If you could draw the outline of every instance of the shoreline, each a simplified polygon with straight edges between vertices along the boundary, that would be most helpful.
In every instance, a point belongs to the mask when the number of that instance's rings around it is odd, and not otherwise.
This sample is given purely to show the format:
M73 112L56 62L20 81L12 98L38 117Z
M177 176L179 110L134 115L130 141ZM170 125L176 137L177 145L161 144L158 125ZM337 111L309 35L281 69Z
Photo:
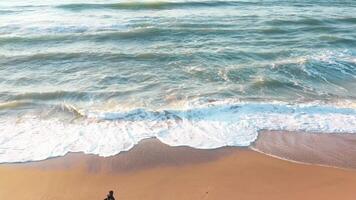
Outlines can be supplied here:
M299 164L312 165L342 169L356 169L356 160L354 156L356 153L356 134L338 133L322 133L300 132L274 131L261 131L258 138L250 147L254 151L279 159Z
M128 154L141 152L145 149L149 149L149 152L154 154L165 153L176 153L184 154L184 151L194 150L194 154L205 154L209 156L203 156L203 160L207 161L215 157L219 157L221 153L229 154L235 149L247 149L278 159L298 164L311 165L341 169L356 169L356 159L353 158L356 153L356 134L342 133L324 133L306 132L284 131L277 131L263 130L258 133L258 138L250 146L225 146L212 149L201 149L188 146L170 146L162 142L156 138L150 138L144 139L127 151L123 151L118 154L104 157L100 156L96 154L80 152L69 152L62 156L50 157L43 160L38 160L22 162L10 162L0 163L0 166L31 166L42 165L43 162L50 163L54 160L61 159L68 160L67 157L73 157L73 155L95 156L104 159L110 159L118 157L124 157ZM155 144L163 145L167 148L154 148ZM335 154L344 155L338 158L335 163ZM151 164L155 163L152 159Z
M94 155L87 155L80 153L71 153L62 157L52 158L44 161L32 162L20 164L0 164L0 199L16 198L25 199L61 199L65 200L74 199L103 199L109 190L114 190L117 199L178 199L232 199L271 199L275 200L284 199L333 199L337 198L353 200L356 195L356 170L350 169L341 169L311 165L298 164L271 157L246 148L232 147L227 147L211 150L201 150L188 147L171 147L162 143L155 139L149 139L141 142L129 151L105 158ZM256 146L261 147L261 144L272 145L269 140L264 140L264 143L256 143ZM261 139L274 133L262 133ZM288 133L283 136L288 138Z

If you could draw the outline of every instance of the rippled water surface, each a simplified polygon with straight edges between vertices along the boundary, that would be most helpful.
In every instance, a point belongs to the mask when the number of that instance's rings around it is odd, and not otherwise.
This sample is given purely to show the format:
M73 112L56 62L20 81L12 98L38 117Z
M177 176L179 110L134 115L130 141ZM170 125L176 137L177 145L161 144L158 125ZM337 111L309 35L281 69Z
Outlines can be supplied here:
M258 130L302 130L318 132L341 132L356 133L356 0L312 0L290 1L279 0L211 1L166 1L42 0L22 1L0 1L0 162L11 162L43 159L52 156L62 155L69 151L81 151L103 155L111 155L130 148L143 138L156 137L169 145L187 145L199 148L213 148L221 146L247 146L256 139Z

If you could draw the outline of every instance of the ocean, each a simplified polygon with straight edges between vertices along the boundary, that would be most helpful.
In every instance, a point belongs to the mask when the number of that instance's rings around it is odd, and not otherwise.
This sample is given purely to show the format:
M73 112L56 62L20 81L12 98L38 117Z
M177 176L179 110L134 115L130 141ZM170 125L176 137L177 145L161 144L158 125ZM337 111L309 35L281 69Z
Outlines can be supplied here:
M255 141L260 130L299 131L326 134L356 133L356 0L244 0L151 1L74 0L16 0L0 2L0 163L35 161L57 156L62 156L69 152L80 152L108 156L128 150L145 138L156 138L168 145L209 149L227 146L248 146Z

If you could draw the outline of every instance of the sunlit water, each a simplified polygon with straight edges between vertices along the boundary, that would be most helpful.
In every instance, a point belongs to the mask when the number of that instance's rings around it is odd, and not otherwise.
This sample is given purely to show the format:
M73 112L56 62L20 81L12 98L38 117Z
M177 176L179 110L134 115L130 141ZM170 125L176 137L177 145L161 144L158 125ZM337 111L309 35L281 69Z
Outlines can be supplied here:
M224 146L247 146L257 138L258 131L263 129L272 130L308 131L322 133L356 133L356 0L318 0L286 1L275 0L215 1L154 1L35 0L31 1L0 1L0 162L17 162L43 159L64 154L70 151L80 151L107 156L129 149L142 139L154 137L169 145L186 145L198 148L214 148Z

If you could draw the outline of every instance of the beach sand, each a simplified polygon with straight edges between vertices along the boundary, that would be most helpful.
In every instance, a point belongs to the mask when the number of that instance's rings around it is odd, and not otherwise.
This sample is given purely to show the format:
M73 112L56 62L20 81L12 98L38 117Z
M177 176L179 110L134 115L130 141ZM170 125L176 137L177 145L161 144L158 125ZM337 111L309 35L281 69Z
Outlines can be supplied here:
M276 156L280 158L284 158L288 160L292 160L300 162L321 165L333 166L343 168L356 169L356 134L347 134L343 133L337 134L310 133L300 132L267 131L264 131L259 134L259 138L252 146L252 148L263 153Z
M105 158L92 155L85 155L81 153L72 153L62 157L22 164L0 164L0 199L47 200L93 200L104 199L106 194L110 190L114 190L116 198L120 200L143 200L214 199L269 199L273 200L312 199L333 199L356 200L356 169L342 169L312 165L299 164L271 157L245 148L227 147L214 150L199 150L186 147L170 147L154 139L149 139L142 142L129 151L115 156ZM284 142L282 146L292 141L296 144L295 134L283 134L283 138L276 140L271 139L273 132L267 132L261 134L254 147L282 155L290 155L294 152L281 151L285 148L273 150L272 146L277 141ZM294 149L300 152L308 153L308 151L302 148ZM331 142L333 138L326 139L322 138L321 142ZM299 153L294 157L301 159L303 153ZM313 160L313 155L307 156L308 160ZM321 154L316 154L316 159Z

